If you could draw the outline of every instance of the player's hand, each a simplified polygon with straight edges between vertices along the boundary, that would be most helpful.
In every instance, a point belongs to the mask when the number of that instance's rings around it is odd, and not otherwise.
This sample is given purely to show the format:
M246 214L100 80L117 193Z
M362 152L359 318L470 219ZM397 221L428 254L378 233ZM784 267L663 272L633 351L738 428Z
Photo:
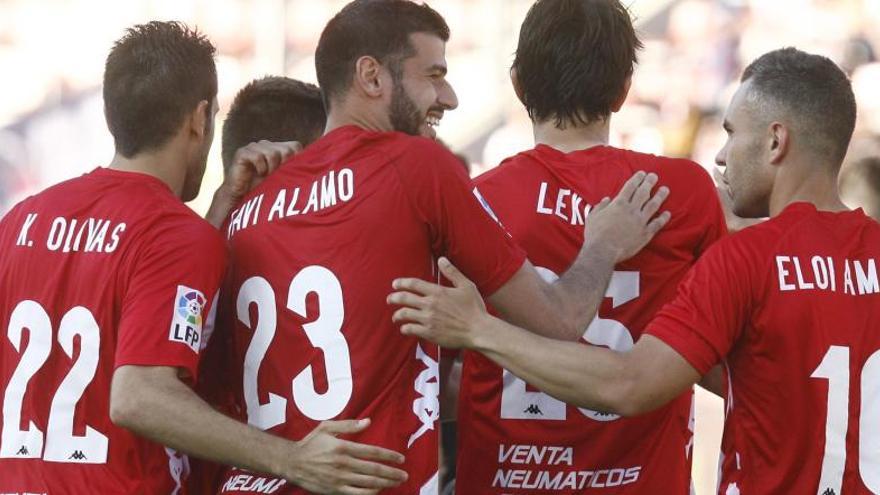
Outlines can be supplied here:
M482 298L474 283L463 274L445 258L440 258L438 263L441 273L452 283L454 287L445 287L414 278L396 279L393 283L394 292L388 296L387 303L404 306L394 313L393 320L397 323L402 323L401 330L402 334L420 337L449 348L473 347L473 339L474 333L488 315Z
M302 150L302 145L298 142L293 141L287 142L272 142L264 140L255 143L251 143L236 151L230 168L224 181L223 186L231 196L240 199L281 165L286 159Z
M302 440L296 443L296 447L289 459L290 471L285 477L309 492L325 494L365 495L378 493L382 489L397 486L407 479L407 473L403 470L391 467L385 464L403 464L404 456L396 452L379 447L351 442L336 437L340 435L353 434L363 430L371 424L369 418L360 420L324 421Z
M613 201L606 198L589 211L586 220L584 249L604 251L608 253L616 264L637 254L671 218L671 214L667 211L656 215L669 193L668 187L660 187L652 196L651 192L658 180L658 176L652 173L646 174L640 171L633 175L624 185Z
M226 175L224 181L215 193L211 204L205 217L208 222L219 229L227 217L247 193L266 178L269 174L280 166L286 159L302 150L302 145L298 142L282 142L276 143L263 140L259 142L250 144L240 149L235 153L232 164Z

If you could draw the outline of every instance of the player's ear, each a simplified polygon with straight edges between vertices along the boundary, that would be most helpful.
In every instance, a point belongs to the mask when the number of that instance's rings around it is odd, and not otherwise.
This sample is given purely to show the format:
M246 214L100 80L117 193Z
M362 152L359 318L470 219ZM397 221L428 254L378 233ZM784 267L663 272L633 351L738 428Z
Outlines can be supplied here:
M511 67L509 75L515 93L520 102L524 104L524 100L521 86L519 80L517 71L515 67Z
M208 127L208 119L213 117L213 112L211 111L210 104L207 100L201 100L197 105L194 110L191 111L187 119L189 130L193 135L200 139L205 139Z
M355 62L354 85L361 93L371 98L381 98L383 94L392 83L390 73L374 57L368 56L362 56Z
M790 130L785 124L773 121L768 128L769 163L772 165L779 165L784 159L787 156L791 142L790 137Z
M624 86L620 94L613 104L611 108L611 112L618 112L626 100L627 97L632 85L632 71L627 76L625 81Z

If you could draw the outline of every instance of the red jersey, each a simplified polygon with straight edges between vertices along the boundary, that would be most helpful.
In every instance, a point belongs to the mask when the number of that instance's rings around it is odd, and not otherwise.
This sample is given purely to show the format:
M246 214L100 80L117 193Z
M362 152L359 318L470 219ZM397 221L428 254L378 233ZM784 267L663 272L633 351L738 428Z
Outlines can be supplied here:
M408 494L436 493L438 461L437 422L439 415L438 351L436 346L402 335L391 319L395 308L385 303L395 277L437 278L435 259L445 254L488 295L503 285L524 263L525 255L479 205L464 169L453 155L432 140L395 133L377 133L350 126L332 131L286 163L257 188L231 216L226 232L231 242L231 295L234 306L237 358L242 365L242 397L248 423L290 439L300 440L323 420L371 417L371 427L350 439L404 453L409 481L388 493ZM232 471L221 489L222 493L259 491L271 482L266 477Z
M0 321L4 330L0 343L0 398L2 402L2 435L0 439L0 493L46 493L157 494L178 493L187 473L187 458L114 425L109 418L111 378L117 366L129 365L181 367L194 377L202 341L202 321L223 273L225 246L219 233L180 202L163 182L150 176L101 168L53 187L18 204L0 223Z
M661 410L633 419L574 407L542 393L479 354L465 352L458 417L459 443L456 485L460 494L495 494L652 493L687 494L690 486L691 407L692 393L684 393ZM655 312L673 297L675 286L705 249L727 231L713 182L702 168L690 161L665 158L601 146L567 154L541 144L533 150L516 155L477 179L477 187L496 215L547 280L553 280L570 266L582 246L585 207L615 194L638 169L659 174L661 184L670 187L671 193L663 208L672 212L672 220L640 254L616 267L598 317L585 329L584 342L623 351L632 347Z
M677 296L650 325L648 332L669 344L701 373L724 360L728 371L729 392L723 442L721 494L867 494L880 492L880 289L877 266L880 255L880 226L859 211L839 213L819 212L809 203L794 203L771 220L745 230L717 244L701 259L682 283Z

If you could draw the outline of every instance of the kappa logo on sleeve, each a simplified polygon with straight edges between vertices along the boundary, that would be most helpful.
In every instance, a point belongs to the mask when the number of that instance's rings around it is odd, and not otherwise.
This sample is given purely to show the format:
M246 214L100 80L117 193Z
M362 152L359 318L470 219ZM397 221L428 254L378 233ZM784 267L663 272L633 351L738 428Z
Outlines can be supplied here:
M500 220L491 207L486 199L482 195L478 189L475 186L472 192L486 212L496 222L501 226L501 222Z
M187 345L198 354L200 346L203 323L203 317L206 307L206 298L202 292L182 285L178 285L174 311L169 332L169 341L183 343Z
M506 228L491 207L487 200L483 197L478 188L474 187L472 192L479 202L485 211L502 229L507 236L512 239L512 235L508 232Z

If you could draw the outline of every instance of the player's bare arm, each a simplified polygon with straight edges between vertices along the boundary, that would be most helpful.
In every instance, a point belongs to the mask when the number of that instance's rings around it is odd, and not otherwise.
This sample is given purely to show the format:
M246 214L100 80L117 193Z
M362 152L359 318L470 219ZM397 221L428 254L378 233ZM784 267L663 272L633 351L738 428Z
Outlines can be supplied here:
M652 195L658 180L657 174L637 172L625 184L613 200L606 198L590 210L586 216L585 241L572 266L554 283L546 284L528 262L529 276L540 283L538 292L544 299L514 292L520 281L517 276L488 299L503 317L515 325L521 320L528 320L527 329L545 329L539 333L551 337L578 341L583 335L583 330L595 316L603 299L615 265L637 254L671 218L668 212L656 215L669 193L668 187L661 187Z
M450 289L423 282L405 292L394 293L390 298L407 306L395 312L395 321L403 323L401 330L405 334L425 338L446 347L467 348L479 351L520 378L562 401L577 406L629 416L637 415L654 409L666 403L699 381L700 375L689 363L668 345L650 335L642 337L629 352L621 353L600 347L588 346L546 338L522 329L489 315L475 285L446 259L440 259L440 270L454 285Z
M220 463L280 476L314 493L372 494L383 488L397 486L407 478L406 472L385 464L401 464L405 460L401 454L382 448L350 442L336 437L356 433L369 426L369 420L325 421L301 441L293 442L264 432L219 413L198 397L180 378L177 368L154 366L122 366L115 371L112 385L110 415L114 423L169 447Z
M233 162L223 182L215 192L205 219L215 227L220 228L230 213L245 195L282 164L286 159L302 150L302 145L296 141L286 142L272 142L263 140L248 145L235 152Z
M725 400L727 394L724 383L724 377L725 369L720 365L716 365L707 373L702 377L698 384L705 390Z
M626 182L614 200L605 199L589 211L586 220L586 239L578 256L570 268L554 283L545 282L528 260L508 282L487 299L505 320L551 338L577 340L582 337L583 331L597 312L616 264L631 257L641 250L670 219L669 212L657 213L670 192L663 186L651 195L658 179L657 175L638 172ZM422 285L411 279L403 279L393 287L399 290L408 290L410 284ZM389 299L394 305L406 302Z

